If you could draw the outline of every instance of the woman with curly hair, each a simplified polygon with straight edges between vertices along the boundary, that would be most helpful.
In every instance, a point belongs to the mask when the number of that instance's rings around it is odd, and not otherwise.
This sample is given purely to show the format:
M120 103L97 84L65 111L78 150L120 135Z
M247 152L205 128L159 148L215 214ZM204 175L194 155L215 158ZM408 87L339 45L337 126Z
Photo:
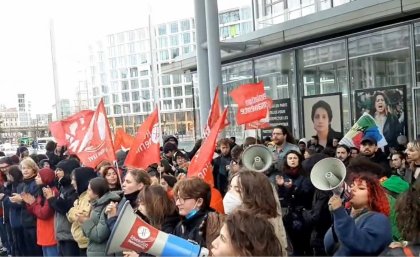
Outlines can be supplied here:
M407 170L404 179L409 183L415 184L414 183L418 178L420 174L420 141L418 140L408 142L406 152L407 156L407 160L410 164L409 170L408 168Z
M327 253L336 256L376 256L382 252L392 241L392 236L391 225L388 217L390 212L390 208L385 191L380 185L378 180L371 176L366 176L362 175L354 178L351 187L351 198L349 202L352 208L349 215L342 205L342 201L339 196L333 195L330 199L328 204L333 217L333 225L327 232L324 239L325 248Z
M273 227L270 222L260 216L256 216L243 210L237 210L230 214L222 227L219 235L212 243L212 256L218 257L219 256L283 256L280 244L276 235Z

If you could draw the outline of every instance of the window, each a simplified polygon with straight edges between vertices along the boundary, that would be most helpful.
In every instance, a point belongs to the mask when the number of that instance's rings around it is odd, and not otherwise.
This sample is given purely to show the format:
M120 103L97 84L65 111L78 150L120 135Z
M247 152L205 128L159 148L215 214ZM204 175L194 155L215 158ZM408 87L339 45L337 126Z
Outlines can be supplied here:
M123 43L125 40L124 32L120 33L117 35L118 44L119 43Z
M142 104L143 108L143 112L150 112L151 110L150 103L148 102L143 102Z
M186 108L193 108L193 99L191 98L186 98L185 100Z
M180 109L184 108L182 106L183 100L181 99L178 99L174 100L175 109Z
M162 75L162 85L170 85L170 75Z
M122 126L123 124L123 117L115 117L115 122L116 126ZM121 109L120 112L118 114L122 113L121 112ZM114 114L116 114L115 112Z
M148 76L148 70L143 70L141 71L140 72L140 76Z
M129 37L129 41L134 41L135 39L135 32L133 31L129 31L128 33Z
M120 71L120 75L121 79L123 79L127 78L127 73L128 73L127 69L121 69Z
M106 85L102 85L101 88L103 94L107 94L108 92L108 87Z
M183 31L190 30L190 24L189 20L184 20L182 21L181 22L181 30Z
M191 52L191 47L190 46L186 46L184 47L183 48L183 54L187 54Z
M145 100L149 100L151 99L150 95L150 91L148 90L143 90L141 91L142 95L142 99Z
M133 77L138 77L138 71L137 67L132 67L134 68L130 68L130 77L135 78Z
M169 59L169 54L168 50L164 50L160 51L160 59L161 61L165 61Z
M162 25L158 25L158 34L161 35L165 35L166 33L166 24L160 24Z
M132 101L137 101L141 98L139 96L139 91L135 91L133 92L132 93Z
M148 62L148 58L146 54L145 53L141 53L140 55L139 53L139 59L141 64L146 64Z
M170 24L171 29L171 33L177 33L178 31L178 23L176 22L174 22Z
M133 112L136 113L141 112L141 110L140 103L134 103L132 104L133 110Z
M149 79L143 79L139 82L141 82L141 88L149 88Z
M114 35L111 35L108 37L109 45L111 45L111 46L115 44L115 40Z
M110 68L112 69L116 69L117 65L117 63L116 58L111 58L109 62L110 62Z
M163 97L166 98L170 98L171 96L171 88L163 88L162 91L163 93Z
M168 39L165 35L165 37L161 37L159 38L159 42L160 48L167 48L168 46Z
M111 79L118 79L118 72L115 70L111 70Z
M113 108L113 113L116 114L121 114L121 106L119 105L114 105Z
M123 80L125 81L121 81L121 90L128 90L129 88L129 84L127 80Z
M114 103L119 103L119 94L112 94L113 102Z
M99 87L94 87L93 90L93 94L94 96L98 96L99 94ZM20 98L19 101L21 100Z
M183 33L182 35L184 45L185 44L189 44L191 41L190 33Z
M174 84L180 84L182 82L181 78L181 74L174 74L172 75L173 83Z
M147 38L147 32L146 28L143 28L138 30L139 40L142 40Z
M172 107L172 100L164 100L163 103L163 109L166 110L170 110L174 109Z
M128 114L131 113L131 109L130 104L124 104L123 106L123 110L124 114Z
M175 97L182 96L182 87L178 86L180 87L176 87L172 88L174 89L174 95Z
M134 79L130 81L131 85L131 89L138 89L139 87L139 83L137 79Z
M135 53L135 44L133 43L129 43L128 46L129 53Z
M129 65L134 66L138 65L137 64L137 55L130 55L129 58Z
M178 39L178 35L171 35L170 38L170 45L173 46L178 46L179 42Z
M192 85L185 85L185 95L192 95L192 90L193 92L192 88Z
M130 101L130 93L126 92L127 93L122 93L122 100L123 102L127 102Z
M176 58L179 56L179 48L173 48L175 49L171 49L171 59L175 59Z

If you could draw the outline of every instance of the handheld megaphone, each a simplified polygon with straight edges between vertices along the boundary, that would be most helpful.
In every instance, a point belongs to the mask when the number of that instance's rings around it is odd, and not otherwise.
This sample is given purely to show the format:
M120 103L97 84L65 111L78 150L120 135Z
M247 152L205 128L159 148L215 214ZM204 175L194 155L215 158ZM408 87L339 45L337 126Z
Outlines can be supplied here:
M244 167L250 170L258 172L263 172L269 169L271 166L273 162L273 155L269 148L263 145L257 145L252 145L245 149L241 156L242 162Z
M334 194L339 195L347 200L350 198L349 186L344 182L346 175L346 168L343 162L339 159L330 157L323 159L316 163L312 169L310 176L311 181L314 186L318 189L323 191L327 191L332 190Z
M107 243L105 251L108 255L127 250L131 250L140 253L147 253L156 256L178 256L201 257L207 257L209 253L208 249L200 247L199 245L176 236L160 231L147 223L137 215L135 214L128 200L124 205L115 225L110 237Z

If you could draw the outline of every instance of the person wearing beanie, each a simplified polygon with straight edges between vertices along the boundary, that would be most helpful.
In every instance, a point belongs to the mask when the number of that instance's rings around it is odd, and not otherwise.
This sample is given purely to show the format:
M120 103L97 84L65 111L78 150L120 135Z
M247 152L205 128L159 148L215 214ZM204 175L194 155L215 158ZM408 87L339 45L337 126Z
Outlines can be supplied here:
M16 154L21 160L24 159L24 158L29 156L29 152L27 147L23 146L21 146L17 149L17 153Z
M176 151L173 157L174 160L176 165L175 177L178 178L179 175L182 174L187 174L188 168L190 163L187 156L183 151L179 150L177 151Z
M391 224L393 241L400 241L403 239L397 226L397 214L395 211L395 207L396 201L400 194L406 192L409 188L409 183L400 177L396 175L392 175L392 176L386 179L381 182L381 186L385 189L390 207L390 213L389 217Z
M49 160L47 159L41 159L38 164L39 168L51 168L51 165Z
M38 191L36 195L34 195L27 193L23 194L22 198L26 205L27 210L36 217L37 244L42 247L43 256L58 256L57 242L55 238L54 219L54 209L50 207L50 206L44 195L44 188L48 188L54 192L54 194L58 194L58 190L54 187L54 183L55 177L54 171L49 168L42 168L37 174L35 178L35 182L38 187Z
M177 180L174 176L170 175L163 174L161 179L160 184L165 190L167 193L168 197L170 197L170 199L173 199L173 190L172 190L177 181Z
M58 248L60 256L75 256L79 255L79 248L77 242L75 241L71 232L71 224L67 218L67 213L73 205L78 196L76 190L71 184L71 172L80 166L78 161L73 159L67 159L59 162L56 167L56 176L58 179L59 194L54 194L52 190L48 188L45 189L45 196L51 206L55 212L55 235L58 242Z
M86 252L89 241L87 237L83 234L82 225L78 220L78 215L89 215L91 208L89 201L89 196L87 191L90 180L97 177L97 174L93 168L87 167L80 167L73 170L71 177L71 183L74 188L77 192L78 198L70 209L67 214L68 219L71 224L71 233L75 241L77 242L79 250L79 256L86 256Z

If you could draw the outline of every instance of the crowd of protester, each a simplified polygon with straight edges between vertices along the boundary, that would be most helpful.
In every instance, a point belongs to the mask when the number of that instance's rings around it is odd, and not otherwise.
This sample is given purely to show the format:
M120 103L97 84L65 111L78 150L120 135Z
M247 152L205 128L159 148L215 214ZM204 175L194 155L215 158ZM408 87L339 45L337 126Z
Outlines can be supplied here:
M234 138L223 138L219 140L213 163L214 186L223 196L224 213L218 212L211 207L212 187L199 177L187 177L189 162L203 143L199 139L190 153L178 148L178 139L174 136L164 137L160 163L150 165L146 170L125 168L124 160L128 153L121 150L117 153L118 165L104 161L95 168L83 167L76 155L67 155L65 147L48 142L45 155L29 155L26 148L21 146L15 156L0 158L0 199L2 203L0 210L0 234L2 246L2 255L17 256L106 256L105 248L124 204L127 200L139 217L161 231L186 239L208 249L212 256L398 256L419 256L420 238L420 141L407 142L405 138L399 138L397 147L380 149L375 139L367 136L361 139L360 149L339 144L341 138L334 138L331 145L320 146L317 136L296 141L285 126L276 126L272 132L272 136L262 140L250 137L245 139L242 145L237 145ZM328 157L334 157L343 162L347 170L345 182L351 187L351 198L346 201L329 191L323 191L315 188L310 179L312 168L319 161ZM270 168L261 172L253 171L244 166L243 151L253 144L264 144L273 154L273 163ZM128 250L117 254L132 257L149 255Z

